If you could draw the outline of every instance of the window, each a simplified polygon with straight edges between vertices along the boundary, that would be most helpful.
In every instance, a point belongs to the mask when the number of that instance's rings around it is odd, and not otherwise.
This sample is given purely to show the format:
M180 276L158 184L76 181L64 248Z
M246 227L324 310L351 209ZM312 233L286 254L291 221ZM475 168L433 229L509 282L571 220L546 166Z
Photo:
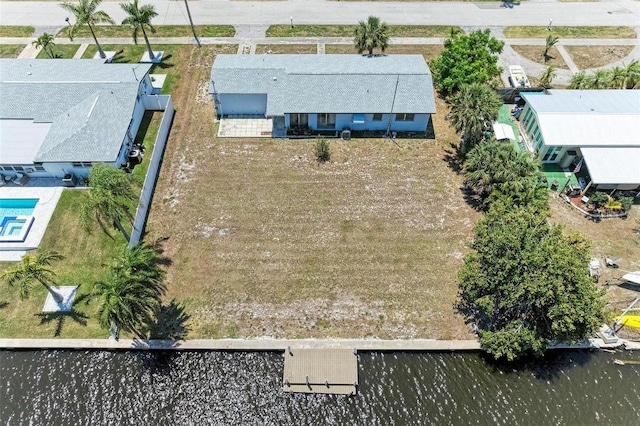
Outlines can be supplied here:
M373 121L382 121L383 117L383 114L381 113L374 113L373 116Z
M563 148L564 147L558 146L556 147L549 147L546 152L542 160L544 162L553 162L558 156L558 155Z
M396 114L395 120L398 121L414 121L414 118L415 114L403 113L399 114Z
M72 167L77 168L88 168L92 166L92 163L90 162L73 162L72 165Z
M335 127L336 116L335 114L327 113L319 113L321 114L317 114L317 128L334 129Z
M294 113L290 114L290 126L293 127L307 127L308 125L308 114L304 113Z

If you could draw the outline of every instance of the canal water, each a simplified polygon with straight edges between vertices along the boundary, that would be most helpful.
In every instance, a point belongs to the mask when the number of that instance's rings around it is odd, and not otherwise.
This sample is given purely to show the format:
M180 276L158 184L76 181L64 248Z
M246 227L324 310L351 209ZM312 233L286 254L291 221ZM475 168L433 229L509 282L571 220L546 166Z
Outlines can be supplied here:
M359 393L355 396L286 394L281 389L283 357L276 353L204 352L160 352L0 351L0 424L21 425L263 425L640 425L640 365L615 365L613 359L640 361L640 353L622 352L615 354L580 351L557 351L540 360L506 365L491 363L481 354L426 353L359 353Z

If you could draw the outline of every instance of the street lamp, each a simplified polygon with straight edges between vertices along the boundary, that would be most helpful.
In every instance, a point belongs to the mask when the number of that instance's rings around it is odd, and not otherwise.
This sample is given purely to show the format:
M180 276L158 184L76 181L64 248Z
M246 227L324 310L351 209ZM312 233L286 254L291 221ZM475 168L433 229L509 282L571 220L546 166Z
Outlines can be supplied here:
M294 28L293 22L293 18L291 15L290 20L291 29L292 28Z
M551 19L550 19L547 29L549 31L551 31L551 28L553 20Z

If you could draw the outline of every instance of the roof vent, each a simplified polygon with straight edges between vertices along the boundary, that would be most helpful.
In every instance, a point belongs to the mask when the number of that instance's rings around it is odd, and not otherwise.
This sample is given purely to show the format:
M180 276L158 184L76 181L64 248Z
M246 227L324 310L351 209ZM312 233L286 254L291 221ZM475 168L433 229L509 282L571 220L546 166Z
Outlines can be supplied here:
M277 81L277 77L274 76L273 79L273 81Z

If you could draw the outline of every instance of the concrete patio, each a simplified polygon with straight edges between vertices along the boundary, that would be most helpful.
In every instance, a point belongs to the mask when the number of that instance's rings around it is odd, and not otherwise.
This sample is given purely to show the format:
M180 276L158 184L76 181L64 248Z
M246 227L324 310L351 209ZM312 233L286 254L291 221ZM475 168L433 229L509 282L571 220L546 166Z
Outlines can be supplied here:
M218 137L255 137L257 138L272 137L273 126L273 122L271 118L265 118L262 116L238 115L232 115L221 119L219 124Z

